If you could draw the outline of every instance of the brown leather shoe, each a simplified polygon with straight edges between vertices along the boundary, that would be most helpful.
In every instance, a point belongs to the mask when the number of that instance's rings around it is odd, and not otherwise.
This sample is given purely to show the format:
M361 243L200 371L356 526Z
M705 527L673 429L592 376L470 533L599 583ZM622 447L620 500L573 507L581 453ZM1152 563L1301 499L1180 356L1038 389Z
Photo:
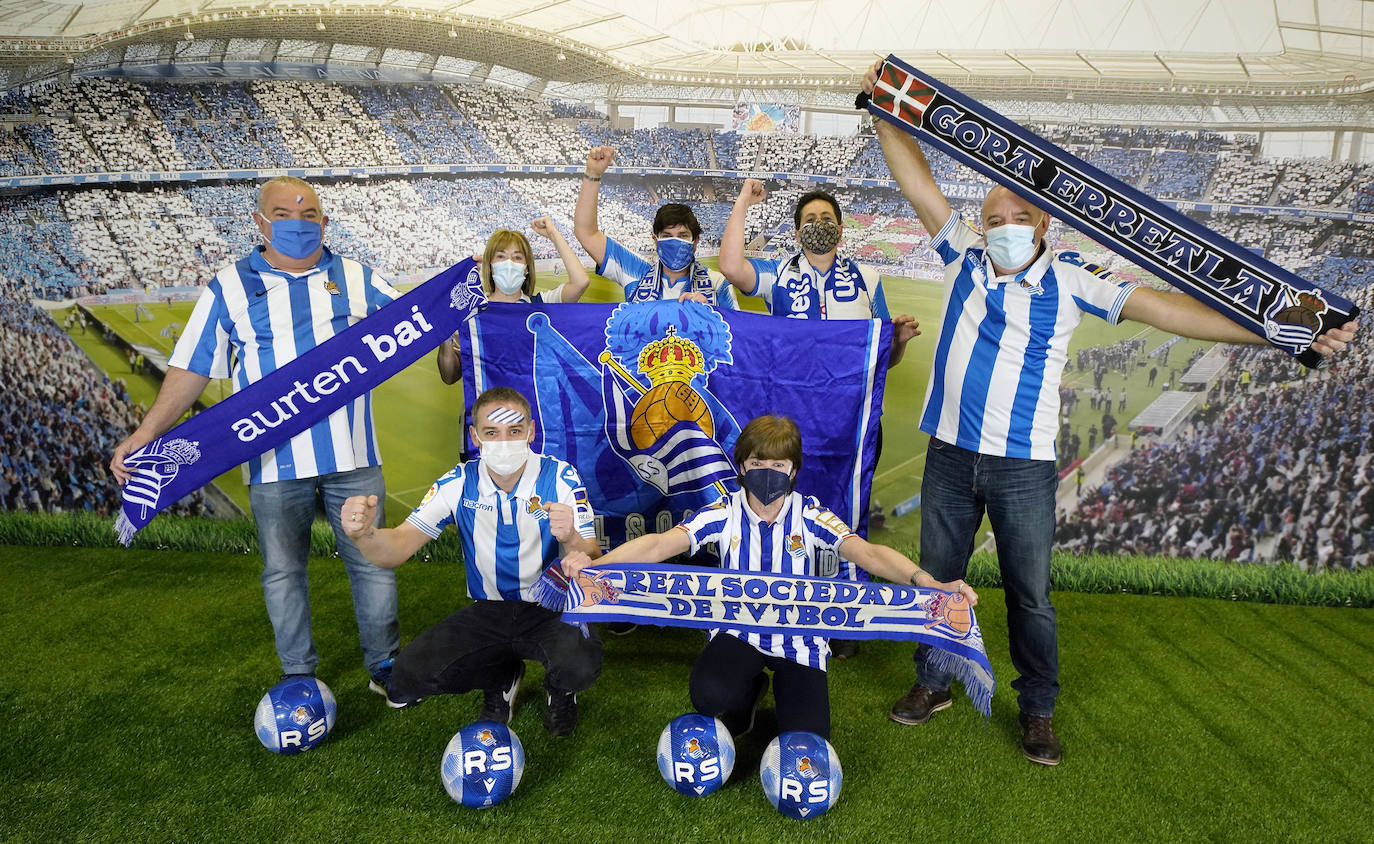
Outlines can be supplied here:
M938 691L921 686L917 682L911 690L894 704L889 713L890 719L898 723L910 725L917 725L927 723L935 712L949 708L952 704L952 695L948 690Z
M1021 746L1026 759L1043 765L1054 766L1061 762L1062 754L1061 745L1053 730L1051 717L1033 716L1021 712L1018 719L1021 727Z

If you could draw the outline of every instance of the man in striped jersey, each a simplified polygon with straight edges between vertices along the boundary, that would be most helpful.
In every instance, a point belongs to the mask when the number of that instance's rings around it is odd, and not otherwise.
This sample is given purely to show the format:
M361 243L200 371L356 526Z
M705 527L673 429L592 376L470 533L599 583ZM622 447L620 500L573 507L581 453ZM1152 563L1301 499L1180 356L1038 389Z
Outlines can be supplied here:
M559 614L532 601L532 590L541 575L564 551L599 556L592 509L577 471L564 461L529 450L535 430L528 401L514 389L498 387L483 392L473 404L471 436L480 446L480 458L460 464L436 481L414 512L397 529L375 529L376 496L349 498L343 505L340 518L366 558L386 570L400 565L451 524L461 536L468 594L474 601L418 636L397 657L388 692L389 705L402 709L429 695L484 690L480 719L508 723L527 658L543 663L548 704L543 724L554 736L565 736L574 731L578 716L576 693L588 689L601 671L602 647L596 635L562 622Z
M115 448L110 467L121 484L130 479L124 458L173 426L196 402L211 378L232 377L236 393L261 379L398 297L399 293L369 267L335 254L321 244L327 220L315 191L301 179L280 176L261 185L254 219L266 243L219 272L203 291L170 358L167 373L154 404L134 433ZM358 494L384 497L384 482L368 393L285 444L250 460L244 467L264 562L262 584L283 675L313 675L318 661L312 635L306 570L317 495L322 495L350 581L362 650L373 684L384 683L400 643L394 573L371 567L347 538L334 515L345 498ZM260 434L298 413L296 405L319 401L304 383L243 421L241 436Z
M878 272L838 253L844 229L840 207L833 195L817 189L800 196L793 210L800 251L777 259L745 258L747 209L765 200L768 195L760 180L745 179L721 239L720 270L739 293L761 297L771 315L807 319L888 319L894 324L890 365L899 364L908 341L920 333L913 315L890 316Z
M734 457L742 489L723 497L667 532L646 535L625 543L602 557L599 563L655 563L714 543L723 569L814 577L836 576L839 559L849 560L871 573L898 583L962 592L973 606L978 595L962 581L942 584L894 549L867 543L815 498L793 490L803 456L800 431L793 419L763 415L747 423L736 442ZM711 639L694 665L689 682L690 699L698 713L720 717L735 738L752 727L754 709L768 686L764 669L772 671L779 733L802 729L829 738L831 727L826 668L829 649L825 636L756 634L726 627L710 631ZM563 557L563 570L571 577L593 562L589 557L573 553Z
M652 225L656 254L652 262L632 252L602 232L599 227L598 204L600 183L615 154L613 147L601 146L589 151L574 215L574 235L596 264L597 272L623 287L625 302L638 302L689 298L713 306L726 309L738 309L733 287L721 274L710 270L697 260L695 252L702 229L691 208L679 203L665 204L657 210Z
M1056 613L1050 599L1050 556L1055 526L1055 449L1059 412L1059 386L1072 333L1085 313L1114 324L1130 318L1172 333L1204 340L1259 344L1266 341L1185 294L1112 281L1106 270L1056 255L1044 241L1050 220L1045 213L1004 186L990 190L981 207L981 233L951 210L914 138L882 120L874 125L893 177L932 237L931 245L945 264L945 297L932 373L919 426L930 438L922 487L921 564L938 577L963 577L985 512L991 521L1006 598L1012 662L1020 676L1011 684L1019 693L1021 744L1026 758L1044 765L1057 765L1063 753L1051 721L1059 689ZM951 704L950 674L934 667L923 644L916 650L917 682L892 708L890 717L901 724L920 724ZM1353 339L1354 322L1314 340L1313 350L1328 356ZM870 94L880 66L876 63L864 80Z

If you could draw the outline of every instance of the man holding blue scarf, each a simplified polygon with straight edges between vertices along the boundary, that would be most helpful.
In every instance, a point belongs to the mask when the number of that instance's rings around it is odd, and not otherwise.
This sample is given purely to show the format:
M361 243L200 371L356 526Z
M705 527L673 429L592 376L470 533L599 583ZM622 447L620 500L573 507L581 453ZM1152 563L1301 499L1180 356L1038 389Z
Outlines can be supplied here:
M600 183L615 154L613 147L601 146L589 151L574 216L574 233L579 242L596 263L597 273L622 285L627 303L688 298L719 308L738 309L733 288L722 275L708 269L696 259L695 253L701 232L700 224L689 207L679 203L664 204L656 212L652 226L656 253L654 262L646 260L606 235L599 229L598 202Z
M109 467L122 485L133 476L124 459L171 428L195 403L212 377L233 377L235 393L264 378L398 297L399 293L370 268L332 253L321 241L328 219L313 188L299 178L277 177L261 185L254 219L266 243L218 273L203 291L172 354L159 395L137 430L115 448ZM369 565L343 531L337 514L348 496L386 496L369 395L365 394L281 446L254 457L244 465L264 563L262 582L283 676L314 674L318 660L312 637L306 569L317 494L322 495L351 584L360 639L373 690L384 692L399 645L395 573ZM241 420L240 438L262 435L321 399L300 380L293 391ZM316 378L313 389L323 392L326 381Z
M919 426L930 437L921 489L921 566L938 578L963 578L985 513L991 522L1007 609L1007 621L1023 753L1030 762L1053 766L1062 760L1062 745L1051 724L1060 690L1056 612L1051 600L1051 553L1055 528L1056 454L1060 406L1059 387L1074 329L1088 315L1114 325L1127 318L1189 338L1256 345L1267 341L1185 293L1158 291L1131 281L1117 281L1106 271L1071 254L1056 254L1047 240L1049 215L1018 193L1000 184L985 195L977 228L951 208L914 137L879 119L874 127L891 174L931 237L931 246L945 266L945 296L934 360ZM920 645L915 655L917 678L911 689L890 708L890 719L906 725L923 724L952 705L951 676L930 646ZM1352 321L1317 338L1310 348L1321 356L1339 352L1355 335ZM870 68L863 89L872 94L882 62Z

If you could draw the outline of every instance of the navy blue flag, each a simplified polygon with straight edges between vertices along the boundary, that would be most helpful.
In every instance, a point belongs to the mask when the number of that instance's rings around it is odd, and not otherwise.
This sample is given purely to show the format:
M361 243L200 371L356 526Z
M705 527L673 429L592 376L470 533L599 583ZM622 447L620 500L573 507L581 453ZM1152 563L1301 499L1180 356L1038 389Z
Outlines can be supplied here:
M796 488L815 497L864 535L891 337L890 323L876 320L834 321L794 320L737 311L719 311L692 301L538 306L494 303L462 330L463 387L468 404L487 388L512 387L531 399L536 419L534 450L569 461L578 470L598 517L598 534L609 548L646 533L664 531L737 486L732 450L743 426L758 414L782 414L795 420L802 431L804 458Z

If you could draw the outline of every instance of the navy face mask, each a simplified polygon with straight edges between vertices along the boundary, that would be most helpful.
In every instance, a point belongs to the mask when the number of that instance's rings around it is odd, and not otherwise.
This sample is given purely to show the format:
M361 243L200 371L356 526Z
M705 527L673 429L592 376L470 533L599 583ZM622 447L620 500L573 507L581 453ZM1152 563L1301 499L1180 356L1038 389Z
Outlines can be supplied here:
M743 487L764 505L769 505L785 494L791 491L792 479L788 473L769 468L761 467L747 470L741 477Z

